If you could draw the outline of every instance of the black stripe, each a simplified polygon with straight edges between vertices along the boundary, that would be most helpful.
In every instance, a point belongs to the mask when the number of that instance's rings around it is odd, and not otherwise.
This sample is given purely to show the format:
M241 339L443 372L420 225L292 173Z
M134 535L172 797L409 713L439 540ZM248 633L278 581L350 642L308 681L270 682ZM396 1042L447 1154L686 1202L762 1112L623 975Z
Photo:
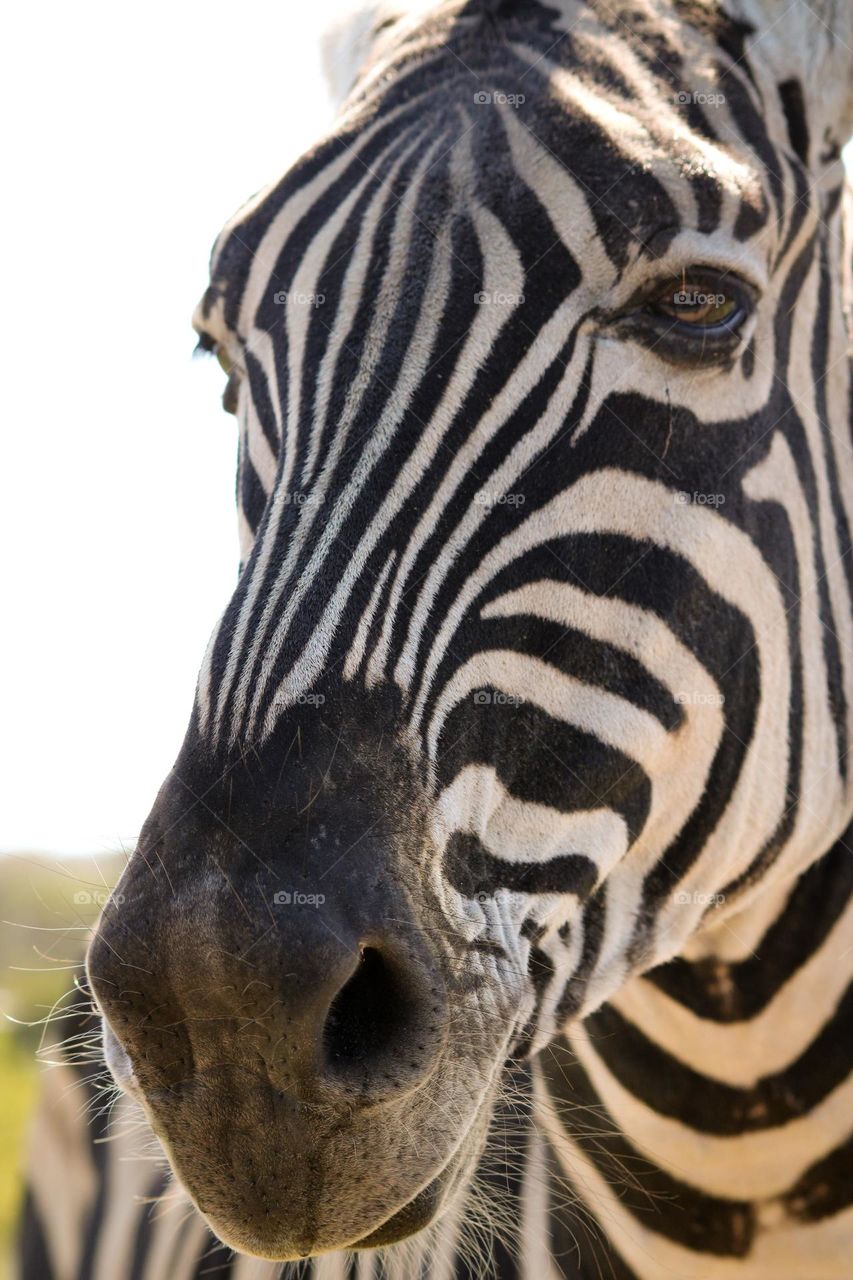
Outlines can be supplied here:
M621 1204L649 1230L696 1251L721 1256L746 1257L751 1246L754 1229L753 1210L747 1202L712 1197L676 1179L648 1161L626 1139L599 1100L589 1077L562 1038L540 1055L543 1076L563 1127L608 1182L618 1182Z
M267 502L267 497L257 472L249 455L247 444L241 441L239 468L240 486L239 500L240 506L253 533L257 533Z
M810 866L796 882L784 909L755 947L756 953L738 962L726 964L721 975L719 963L714 960L691 962L679 957L647 973L645 979L700 1017L724 1024L754 1018L824 943L848 904L853 893L853 842L848 831L824 857Z
M523 615L515 614L484 619L479 629L475 652L506 649L547 662L566 675L625 699L640 709L655 717L667 730L674 731L682 725L685 719L683 708L675 699L669 688L652 675L642 663L624 650L575 628L542 619L532 612Z
M16 1244L16 1259L20 1274L20 1280L55 1280L55 1275L47 1244L47 1239L32 1191L29 1187L26 1191L18 1227L18 1234Z
M509 861L491 854L475 834L455 832L448 843L444 863L444 872L450 884L465 896L472 897L482 892L492 894L502 887L514 892L533 894L573 893L582 899L588 896L597 878L597 865L585 855L569 852L536 862Z
M853 566L851 562L851 531L843 498L833 444L833 433L829 423L827 387L830 346L830 318L833 313L835 282L830 267L827 242L822 239L819 250L820 278L813 332L811 363L817 413L823 446L822 466L829 486L833 528L838 540L838 548L849 597L853 600ZM828 592L827 567L821 554L819 582L830 707L836 727L839 769L842 779L846 780L848 771L847 708L837 626L844 626L844 621L833 618ZM816 500L811 509L817 513Z
M596 737L553 717L530 703L514 706L498 703L477 705L473 692L467 700L456 705L446 718L440 738L436 769L442 785L448 785L467 764L492 765L503 786L518 799L551 806L563 813L608 807L624 818L630 839L636 838L647 818L651 793L650 781L641 766L622 752L607 746ZM493 698L501 691L491 691Z
M150 1245L154 1227L153 1217L156 1205L144 1201L140 1207L140 1214L131 1255L131 1268L126 1280L142 1280L148 1260ZM162 1195L168 1180L168 1175L165 1170L158 1174L145 1195L152 1198Z
M853 1203L853 1137L849 1137L844 1143L837 1147L827 1156L810 1167L784 1197L784 1204L789 1213L797 1220L806 1223L816 1222L844 1211Z
M700 1073L671 1056L614 1008L607 1004L585 1021L591 1044L597 1055L624 1088L651 1109L701 1133L730 1137L776 1128L808 1114L851 1074L849 1045L853 1039L853 982L847 989L830 1021L799 1057L782 1071L762 1078L753 1088L737 1088Z
M554 977L554 967L550 957L540 946L532 945L527 968L527 977L534 994L534 1007L528 1020L512 1049L511 1058L522 1061L530 1054L538 1027L543 999ZM536 935L544 932L544 926L533 926Z
M790 143L795 153L805 166L809 166L810 139L807 112L801 83L798 79L793 78L778 84L778 90L786 121Z
M278 459L281 443L279 439L275 414L269 391L269 384L266 372L261 364L248 348L242 352L253 405L264 436L274 456Z
M585 908L582 916L583 941L580 961L575 971L569 979L557 1005L555 1016L555 1026L559 1027L578 1012L584 1000L587 984L597 962L604 935L607 909L607 884L606 880Z

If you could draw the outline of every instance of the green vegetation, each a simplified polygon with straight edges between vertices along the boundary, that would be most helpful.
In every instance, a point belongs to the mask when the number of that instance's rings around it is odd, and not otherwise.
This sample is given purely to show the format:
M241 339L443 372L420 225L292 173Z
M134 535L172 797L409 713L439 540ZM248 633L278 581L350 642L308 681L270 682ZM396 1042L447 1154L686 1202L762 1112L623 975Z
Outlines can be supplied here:
M28 1119L36 1097L39 1071L35 1055L44 1029L42 1024L55 1004L69 989L105 894L116 879L125 861L119 857L58 859L44 856L0 857L0 1280L9 1280L9 1253L20 1196L20 1162Z
M0 1037L0 1095L3 1099L0 1114L0 1277L5 1280L9 1273L8 1262L15 1220L18 1209L20 1182L20 1155L25 1134L27 1120L34 1102L37 1084L31 1051L21 1045L14 1036L4 1035Z

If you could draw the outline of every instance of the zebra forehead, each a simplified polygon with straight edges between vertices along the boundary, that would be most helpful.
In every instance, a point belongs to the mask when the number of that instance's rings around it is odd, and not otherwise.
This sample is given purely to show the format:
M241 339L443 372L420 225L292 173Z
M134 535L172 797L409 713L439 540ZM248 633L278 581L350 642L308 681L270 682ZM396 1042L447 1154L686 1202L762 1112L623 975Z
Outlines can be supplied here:
M530 169L552 169L548 179L567 216L579 254L602 241L609 257L620 267L635 253L656 251L655 237L692 224L705 234L725 222L739 241L767 227L768 175L757 153L774 127L752 84L735 23L701 4L686 10L696 26L677 21L672 5L646 5L640 23L634 10L629 23L616 7L586 3L553 7L532 3L506 6L439 5L381 38L328 138L234 215L223 229L213 250L210 286L197 312L197 324L223 342L231 331L245 338L257 324L269 329L269 292L307 254L318 226L336 226L338 254L355 234L355 213L376 191L387 193L380 218L417 186L417 220L421 229L438 230L442 217L470 213L472 200L496 209L505 225L522 231L527 214L519 168L525 154ZM339 207L344 191L350 200L346 212Z

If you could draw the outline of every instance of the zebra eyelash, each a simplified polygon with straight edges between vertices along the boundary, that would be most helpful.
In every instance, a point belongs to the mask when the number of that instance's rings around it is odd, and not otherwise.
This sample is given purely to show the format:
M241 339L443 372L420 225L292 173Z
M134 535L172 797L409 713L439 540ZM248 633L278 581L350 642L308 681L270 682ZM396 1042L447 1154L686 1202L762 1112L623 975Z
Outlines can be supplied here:
M208 333L201 330L199 334L197 343L193 351L194 356L199 355L203 356L212 355L217 358L224 372L230 373L235 363L232 359L225 345Z
M201 356L216 355L218 344L212 335L202 331L198 332L196 345L193 349L193 357Z
M241 372L237 364L233 362L224 347L211 335L201 330L196 346L193 351L193 356L216 356L223 370L227 375L227 381L222 397L222 408L227 413L236 415L238 406L238 395L241 378Z

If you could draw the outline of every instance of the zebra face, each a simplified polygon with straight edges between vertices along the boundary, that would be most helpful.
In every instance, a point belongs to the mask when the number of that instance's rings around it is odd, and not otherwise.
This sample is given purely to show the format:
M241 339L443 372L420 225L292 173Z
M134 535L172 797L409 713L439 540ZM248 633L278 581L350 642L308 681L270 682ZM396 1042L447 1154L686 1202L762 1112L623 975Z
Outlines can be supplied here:
M790 875L850 820L844 753L850 730L850 674L840 639L851 610L840 528L850 481L845 449L826 424L844 420L847 393L837 223L849 77L807 108L796 21L772 38L708 5L599 3L453 5L384 27L333 134L235 217L220 236L196 326L229 368L227 400L240 421L239 508L244 568L205 658L188 736L90 952L89 974L104 1015L108 1060L118 1083L140 1100L180 1179L222 1239L243 1251L276 1258L388 1244L425 1226L465 1194L510 1062L535 1052L636 974L681 953L750 900L771 865ZM831 376L814 386L816 350Z

